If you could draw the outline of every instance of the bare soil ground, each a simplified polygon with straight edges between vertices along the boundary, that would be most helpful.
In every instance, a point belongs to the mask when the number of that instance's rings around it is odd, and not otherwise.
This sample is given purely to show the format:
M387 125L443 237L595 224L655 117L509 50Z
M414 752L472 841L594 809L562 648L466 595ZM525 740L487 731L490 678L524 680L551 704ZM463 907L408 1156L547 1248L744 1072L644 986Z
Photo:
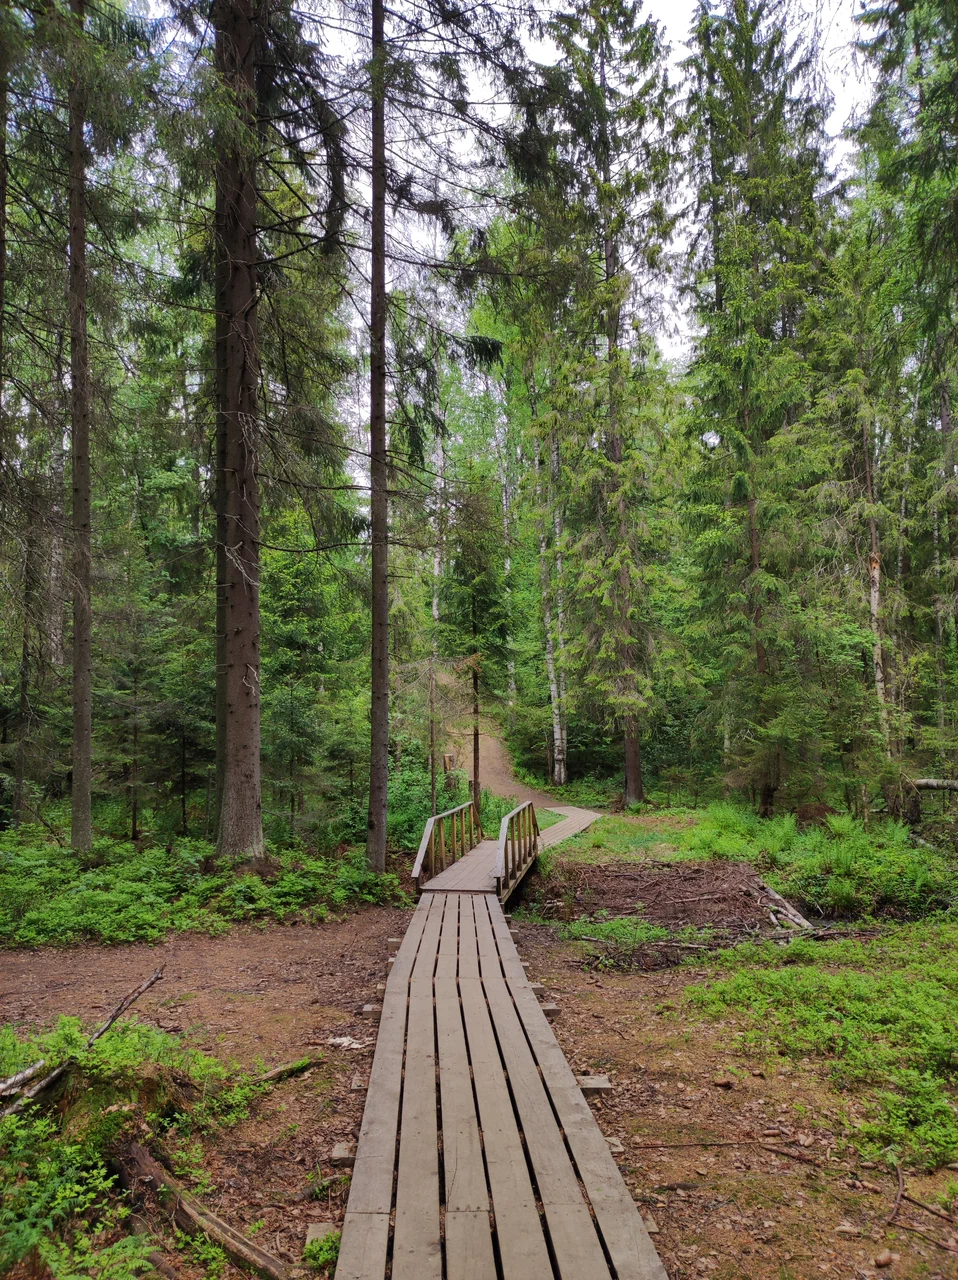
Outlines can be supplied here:
M907 1223L947 1243L949 1226L906 1204L891 1227L886 1223L896 1200L897 1178L838 1152L839 1110L844 1103L808 1064L745 1059L734 1046L734 1022L698 1023L679 1011L686 986L710 980L707 972L683 968L644 973L587 973L577 945L558 942L551 927L516 921L518 944L533 978L544 983L561 1010L553 1029L577 1074L608 1073L615 1089L592 1104L623 1173L650 1226L671 1280L705 1276L720 1280L816 1280L820 1277L958 1278L958 1258L904 1228ZM930 1177L907 1176L908 1193L928 1203L955 1178L946 1171ZM885 1250L898 1256L887 1267L875 1265ZM760 1142L780 1152L762 1150Z
M767 910L761 905L764 896L759 877L749 865L734 863L649 863L623 870L610 865L558 861L550 878L538 888L551 912L561 918L606 914L611 917L638 914L651 924L667 926L687 924L739 931L772 927Z
M361 1118L365 1092L352 1089L353 1077L368 1078L377 1029L358 1012L385 979L388 937L402 936L411 913L393 908L371 908L316 926L237 927L226 936L179 935L155 946L50 948L0 953L0 1020L17 1026L48 1027L63 1013L96 1025L140 979L165 963L164 979L143 997L130 1015L170 1032L183 1033L194 1047L252 1070L312 1056L322 1059L310 1072L279 1083L255 1105L251 1118L206 1140L201 1164L214 1185L203 1202L270 1251L288 1261L300 1260L308 1226L313 1221L341 1222L349 1180L329 1162L334 1144L351 1140ZM179 1251L168 1259L183 1280L201 1280L208 1272ZM163 1217L147 1216L159 1238L170 1238L170 1227ZM313 1186L326 1178L333 1179L320 1200L314 1199ZM221 1274L228 1280L244 1274L229 1265Z

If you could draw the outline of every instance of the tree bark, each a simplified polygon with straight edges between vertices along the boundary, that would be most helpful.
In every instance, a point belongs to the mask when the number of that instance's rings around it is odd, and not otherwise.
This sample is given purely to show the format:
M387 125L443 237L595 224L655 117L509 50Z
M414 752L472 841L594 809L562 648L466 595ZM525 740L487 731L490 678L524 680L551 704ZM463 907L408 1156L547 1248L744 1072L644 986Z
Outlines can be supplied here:
M565 639L566 631L565 602L563 586L563 568L562 547L563 525L562 512L558 497L560 490L560 476L558 442L557 434L553 431L550 444L550 476L556 500L553 504L553 533L555 566L556 658L559 700L558 707L558 737L554 773L554 780L557 785L564 785L568 780L567 668Z
M388 478L386 412L386 284L385 279L386 161L385 134L385 13L384 0L372 0L371 19L372 51L372 108L370 374L371 656L370 786L368 818L367 863L374 872L385 871L388 777L389 719Z
M263 856L260 749L258 406L259 346L257 306L256 165L253 149L256 127L255 68L256 22L252 0L217 0L213 9L216 69L236 102L240 134L220 143L216 166L217 314L216 348L217 432L219 566L217 611L219 695L217 699L220 790L217 820L217 853L239 862Z
M69 282L68 287L70 329L73 576L73 724L71 802L71 845L77 852L88 852L92 844L92 615L91 592L91 464L90 459L91 393L87 320L86 194L85 97L79 66L73 70L68 91ZM70 0L76 40L81 41L85 18L84 0Z
M22 603L23 610L20 669L18 675L18 734L14 770L14 786L11 816L12 826L19 827L23 815L27 749L31 716L30 703L31 660L32 656L36 564L36 532L34 524L30 523L25 531L24 576Z
M637 722L634 718L628 718L625 724L624 740L625 750L625 784L624 803L626 808L645 801L639 730Z
M873 660L874 682L886 752L890 757L891 748L881 627L881 553L877 522L872 514L868 521L870 545L869 550L869 608L870 624L873 637ZM870 451L870 440L867 422L863 422L862 429L866 495L869 506L874 507L875 498Z

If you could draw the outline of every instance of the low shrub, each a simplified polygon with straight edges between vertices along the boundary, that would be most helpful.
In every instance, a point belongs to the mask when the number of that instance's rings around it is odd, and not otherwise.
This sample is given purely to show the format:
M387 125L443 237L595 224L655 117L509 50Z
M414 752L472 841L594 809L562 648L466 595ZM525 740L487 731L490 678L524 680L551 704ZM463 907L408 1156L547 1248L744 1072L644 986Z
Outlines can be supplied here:
M958 1071L958 923L943 921L891 926L877 940L796 941L784 950L769 943L744 945L722 953L712 962L727 972L711 985L689 988L691 1005L713 1016L724 1017L733 1009L747 1016L742 1038L750 1049L776 1052L796 1060L816 1059L825 1063L833 1086L864 1105L865 1116L849 1122L849 1137L865 1157L937 1168L958 1158L958 1116L954 1095Z
M369 872L360 848L320 857L304 847L283 849L275 858L275 874L264 876L216 864L214 847L198 840L178 840L167 846L140 847L127 842L97 839L92 855L83 857L56 844L37 828L20 827L19 831L0 833L0 868L5 890L0 902L0 944L30 946L70 943L88 939L108 943L158 940L173 930L223 931L236 921L263 919L285 920L297 914L319 919L327 910L397 899L400 885L394 875L377 876Z

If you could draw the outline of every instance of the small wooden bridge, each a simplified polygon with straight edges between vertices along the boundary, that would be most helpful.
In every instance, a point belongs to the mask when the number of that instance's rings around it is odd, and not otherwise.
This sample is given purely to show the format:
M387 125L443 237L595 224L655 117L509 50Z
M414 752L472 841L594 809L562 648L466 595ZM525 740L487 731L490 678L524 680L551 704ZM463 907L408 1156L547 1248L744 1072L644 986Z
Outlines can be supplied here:
M655 1280L668 1279L639 1214L525 972L500 903L515 889L542 847L583 829L599 815L562 808L563 820L540 834L532 804L522 805L503 819L498 841L486 840L471 803L429 821L413 872L423 893L388 975L335 1280Z

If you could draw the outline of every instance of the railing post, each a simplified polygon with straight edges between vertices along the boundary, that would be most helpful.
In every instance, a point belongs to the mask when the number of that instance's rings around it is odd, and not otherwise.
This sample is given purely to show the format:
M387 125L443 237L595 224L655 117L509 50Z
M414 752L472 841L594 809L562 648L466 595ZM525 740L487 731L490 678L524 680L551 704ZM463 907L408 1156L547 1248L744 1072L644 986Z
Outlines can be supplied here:
M435 875L435 825L433 824L430 834L429 847L429 875L431 880Z
M473 806L470 804L469 813L470 849L475 847L474 828L474 813Z
M445 820L443 817L439 824L439 852L441 868L444 872L446 868L445 837Z

